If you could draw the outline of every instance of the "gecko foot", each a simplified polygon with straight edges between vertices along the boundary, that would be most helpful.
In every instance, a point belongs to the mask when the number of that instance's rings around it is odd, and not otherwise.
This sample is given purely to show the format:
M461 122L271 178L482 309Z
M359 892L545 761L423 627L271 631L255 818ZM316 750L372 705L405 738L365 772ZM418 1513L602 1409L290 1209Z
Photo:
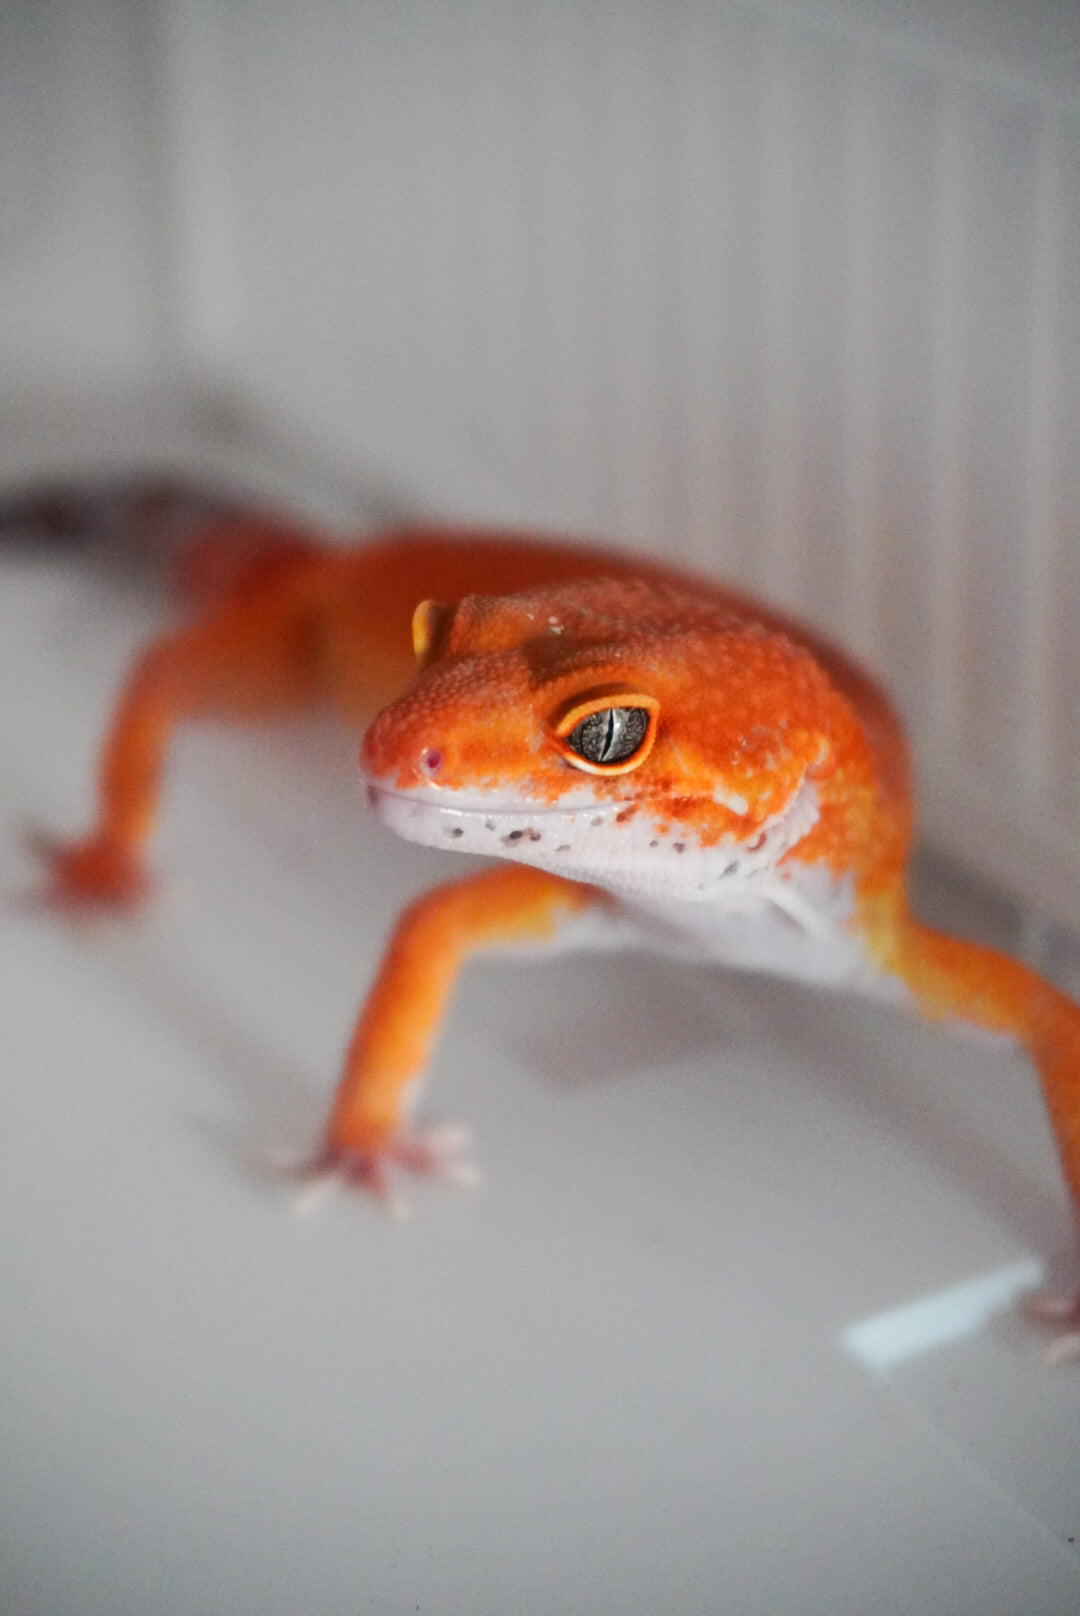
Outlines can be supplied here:
M1056 1335L1044 1352L1045 1361L1052 1366L1080 1360L1080 1292L1061 1292L1041 1291L1028 1298L1025 1304L1026 1315L1038 1324L1054 1331Z
M395 1184L402 1171L466 1187L476 1187L481 1176L465 1154L472 1140L467 1129L442 1126L425 1129L403 1129L388 1138L378 1149L357 1150L325 1142L312 1158L288 1171L302 1185L295 1208L300 1216L310 1215L336 1188L359 1189L372 1195L397 1217L408 1216L410 1208Z
M45 887L38 900L39 906L73 912L84 912L94 909L132 910L150 893L152 883L147 871L127 847L97 835L73 842L58 838L36 828L29 828L25 839L31 853L46 867Z

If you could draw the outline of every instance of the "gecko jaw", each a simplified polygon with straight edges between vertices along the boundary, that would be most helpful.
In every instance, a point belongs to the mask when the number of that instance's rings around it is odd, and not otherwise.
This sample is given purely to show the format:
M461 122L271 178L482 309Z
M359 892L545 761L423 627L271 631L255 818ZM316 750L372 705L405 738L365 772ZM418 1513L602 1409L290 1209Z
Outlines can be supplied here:
M666 895L692 901L714 901L774 873L779 862L812 828L820 814L815 786L805 776L784 807L768 819L748 844L732 835L706 847L692 830L641 805L631 817L624 802L591 799L550 806L509 803L506 798L431 785L403 791L368 779L367 800L381 821L404 838L417 843L527 863L572 880L596 885L624 895Z

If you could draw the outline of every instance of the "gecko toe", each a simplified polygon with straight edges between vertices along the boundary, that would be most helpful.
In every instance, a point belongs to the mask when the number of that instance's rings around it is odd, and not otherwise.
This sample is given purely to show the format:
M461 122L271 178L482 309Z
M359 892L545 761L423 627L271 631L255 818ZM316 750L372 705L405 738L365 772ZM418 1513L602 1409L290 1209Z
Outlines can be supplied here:
M305 1218L321 1207L336 1189L359 1190L371 1196L399 1220L409 1216L412 1208L400 1192L397 1181L401 1173L406 1172L463 1187L475 1187L481 1177L465 1153L471 1141L467 1129L445 1126L398 1131L375 1148L358 1150L325 1141L313 1154L298 1162L279 1163L279 1169L297 1186L296 1213Z
M1036 1324L1054 1332L1053 1338L1043 1352L1044 1360L1050 1367L1080 1361L1080 1291L1039 1291L1026 1299L1025 1314Z

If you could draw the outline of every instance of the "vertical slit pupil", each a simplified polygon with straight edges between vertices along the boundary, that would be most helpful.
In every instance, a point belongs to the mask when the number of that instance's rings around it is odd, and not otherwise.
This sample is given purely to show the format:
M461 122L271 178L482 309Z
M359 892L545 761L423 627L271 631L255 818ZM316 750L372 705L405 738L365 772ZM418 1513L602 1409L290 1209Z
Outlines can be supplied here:
M640 749L648 730L649 714L645 708L613 707L600 710L584 718L571 732L567 738L567 744L584 759L595 764L608 765L626 761Z

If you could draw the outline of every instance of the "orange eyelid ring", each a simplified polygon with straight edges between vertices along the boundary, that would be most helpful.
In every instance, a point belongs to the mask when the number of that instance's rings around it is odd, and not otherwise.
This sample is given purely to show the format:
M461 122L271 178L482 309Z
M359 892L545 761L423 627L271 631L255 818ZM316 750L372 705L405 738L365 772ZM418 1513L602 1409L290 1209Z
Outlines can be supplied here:
M590 688L565 702L554 715L551 726L552 737L565 761L583 771L601 775L616 775L630 772L644 762L651 750L656 737L660 705L656 698L632 686L610 684ZM643 710L648 716L645 734L633 752L622 760L609 762L592 761L568 745L569 736L589 717L612 709L627 711Z
M442 649L453 612L452 608L438 601L427 599L417 604L412 617L412 643L418 666L422 671L437 659Z

